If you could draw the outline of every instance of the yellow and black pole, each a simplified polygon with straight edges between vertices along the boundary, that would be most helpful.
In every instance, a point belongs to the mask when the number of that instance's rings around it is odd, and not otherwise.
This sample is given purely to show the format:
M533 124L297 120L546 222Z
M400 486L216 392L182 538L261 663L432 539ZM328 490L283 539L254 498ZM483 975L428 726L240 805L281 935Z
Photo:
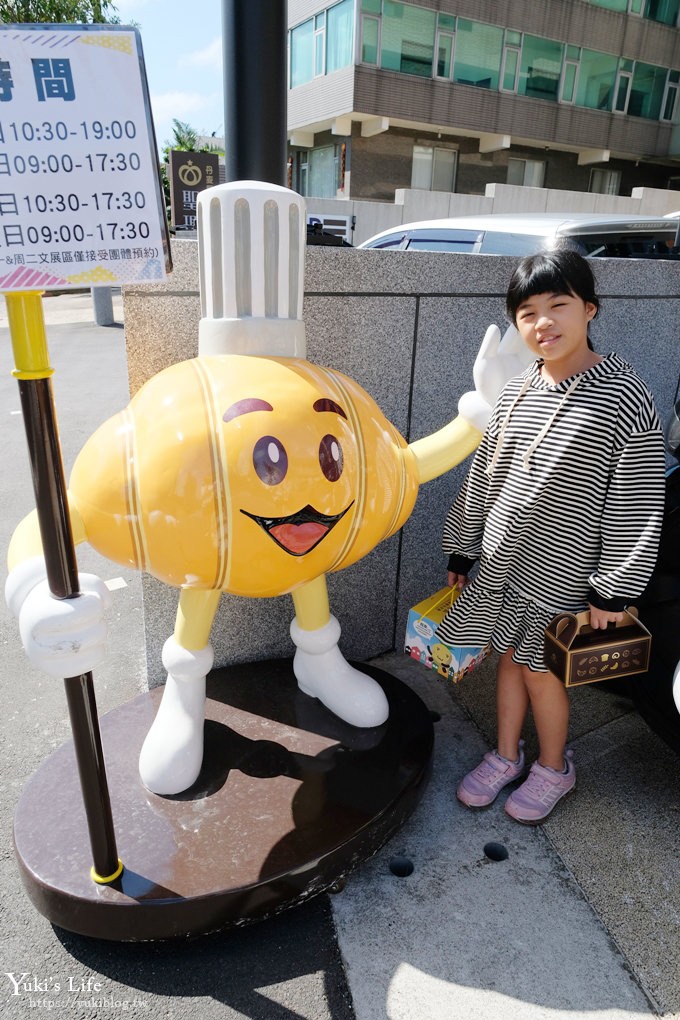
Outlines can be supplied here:
M5 292L15 367L12 374L17 378L29 452L38 519L49 587L53 596L59 599L75 598L79 593L77 567L51 383L52 370L49 361L41 292L37 291ZM96 707L92 673L64 679L70 719L93 860L91 875L95 882L105 884L114 881L122 872L123 866L117 854L110 800Z

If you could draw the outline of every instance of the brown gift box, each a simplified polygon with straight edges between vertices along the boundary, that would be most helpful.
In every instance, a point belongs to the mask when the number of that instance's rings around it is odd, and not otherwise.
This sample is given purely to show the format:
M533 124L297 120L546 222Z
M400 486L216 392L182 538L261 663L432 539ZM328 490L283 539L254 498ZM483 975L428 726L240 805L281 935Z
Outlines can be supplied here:
M575 614L563 613L554 618L545 630L545 659L547 668L556 674L566 687L571 687L603 680L625 677L645 672L648 668L651 643L651 634L638 619L635 607L627 609L623 620L614 626L610 625L606 630L593 630L589 624L589 610Z

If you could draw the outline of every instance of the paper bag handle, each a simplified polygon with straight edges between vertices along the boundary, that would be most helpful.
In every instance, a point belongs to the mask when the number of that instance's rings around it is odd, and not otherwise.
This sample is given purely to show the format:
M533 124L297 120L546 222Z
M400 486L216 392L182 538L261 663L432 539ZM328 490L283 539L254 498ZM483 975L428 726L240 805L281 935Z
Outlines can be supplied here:
M585 627L589 627L590 611L586 610L574 614L566 612L559 615L552 620L546 629L562 642L568 649L575 637ZM622 611L637 621L639 612L635 606L630 606ZM624 620L619 623L612 622L608 625L607 630L614 629L625 625L629 622Z

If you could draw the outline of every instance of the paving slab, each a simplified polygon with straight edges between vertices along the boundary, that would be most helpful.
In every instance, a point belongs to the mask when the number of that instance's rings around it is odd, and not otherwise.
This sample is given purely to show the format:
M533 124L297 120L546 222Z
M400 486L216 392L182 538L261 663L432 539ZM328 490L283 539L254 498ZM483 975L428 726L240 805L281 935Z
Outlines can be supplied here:
M488 1020L568 1017L628 1020L657 1015L680 1017L677 958L679 893L677 887L677 814L668 811L677 800L677 760L632 712L601 726L574 742L579 770L579 789L543 827L524 827L507 818L500 800L487 811L471 812L455 801L455 784L490 745L465 707L475 700L469 689L465 698L404 655L393 654L373 660L410 684L441 718L435 725L435 762L430 787L417 811L391 843L349 880L346 890L332 902L357 1020ZM395 858L406 858L414 864L411 876L399 877L389 869ZM508 852L505 861L491 858L498 844ZM662 852L655 856L650 832L662 841ZM625 794L612 795L624 772ZM621 857L627 858L627 867L621 875ZM474 672L463 683L474 684Z

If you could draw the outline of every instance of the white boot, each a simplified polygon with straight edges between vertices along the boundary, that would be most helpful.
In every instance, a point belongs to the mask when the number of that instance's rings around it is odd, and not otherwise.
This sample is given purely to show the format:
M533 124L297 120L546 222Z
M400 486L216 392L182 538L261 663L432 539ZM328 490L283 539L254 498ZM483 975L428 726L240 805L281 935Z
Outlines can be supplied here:
M200 771L203 757L203 737L205 706L205 679L213 664L213 648L209 645L197 651L183 649L172 636L165 643L162 655L163 664L169 672L158 712L141 749L139 764L140 777L147 788L156 794L165 795L177 794L189 788L195 781Z
M379 684L370 677L352 667L344 658L338 647L341 628L336 618L331 616L329 622L321 628L311 631L301 629L295 617L291 623L290 632L297 649L294 659L293 667L300 691L317 698L338 717L355 726L367 728L379 726L387 720L389 713L387 698Z

